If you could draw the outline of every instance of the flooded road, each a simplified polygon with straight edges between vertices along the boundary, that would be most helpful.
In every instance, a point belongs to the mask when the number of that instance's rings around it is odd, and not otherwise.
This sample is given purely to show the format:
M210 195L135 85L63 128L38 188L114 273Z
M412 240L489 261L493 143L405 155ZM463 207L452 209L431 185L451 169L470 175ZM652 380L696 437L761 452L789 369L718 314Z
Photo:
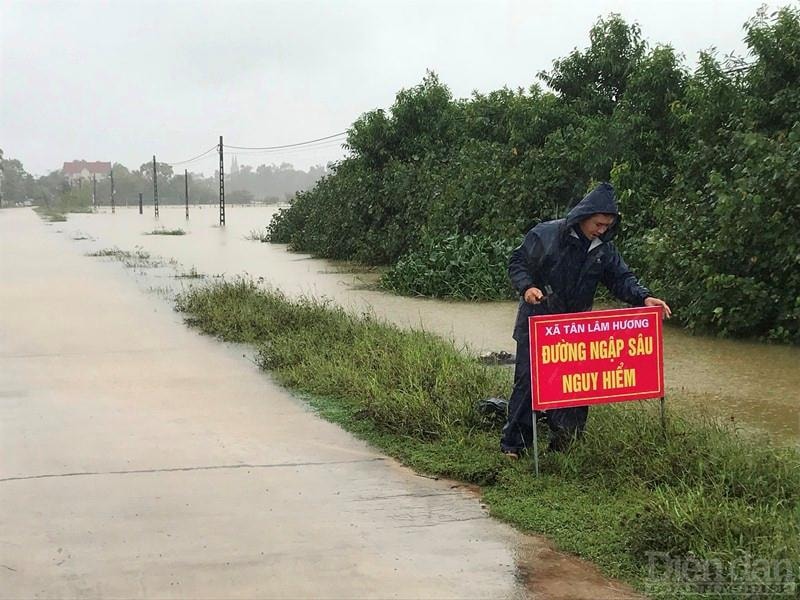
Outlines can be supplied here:
M370 311L399 325L417 327L448 337L475 353L492 350L515 351L511 333L516 307L515 302L461 303L400 297L365 288L377 278L372 274L347 273L333 263L286 251L284 247L246 239L250 233L264 230L276 208L227 206L227 226L218 227L218 209L208 207L190 207L190 220L185 220L183 207L161 207L159 221L152 216L152 207L141 216L135 208L119 208L116 213L70 214L68 222L46 226L74 240L76 251L86 253L113 246L129 252L139 247L152 254L180 262L179 269L210 275L257 277L289 294L327 297L354 311ZM679 391L682 400L743 424L770 432L777 439L798 443L800 433L800 348L724 340L690 335L674 326L665 328L666 385L669 395ZM177 290L192 283L189 279L175 279L163 273L142 270L139 274L147 287ZM157 227L185 229L187 236L143 235Z

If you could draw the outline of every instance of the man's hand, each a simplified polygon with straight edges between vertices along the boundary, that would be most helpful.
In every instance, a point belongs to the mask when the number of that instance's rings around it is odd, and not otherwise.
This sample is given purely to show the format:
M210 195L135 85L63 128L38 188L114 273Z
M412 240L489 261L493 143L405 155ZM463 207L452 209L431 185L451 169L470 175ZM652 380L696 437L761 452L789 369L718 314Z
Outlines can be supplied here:
M667 319L671 317L671 310L667 303L660 299L653 297L649 297L644 300L644 305L650 307L662 307L664 311L664 315Z
M525 291L524 298L525 302L531 304L538 304L544 297L544 295L540 289L536 287L530 287Z

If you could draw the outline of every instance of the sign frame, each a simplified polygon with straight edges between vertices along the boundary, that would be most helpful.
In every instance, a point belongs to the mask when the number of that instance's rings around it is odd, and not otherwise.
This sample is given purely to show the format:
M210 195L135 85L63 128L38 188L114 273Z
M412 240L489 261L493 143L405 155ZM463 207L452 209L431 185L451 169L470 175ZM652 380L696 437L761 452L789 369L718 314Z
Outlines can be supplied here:
M531 316L529 320L530 360L531 369L532 409L542 411L559 408L564 408L627 401L658 398L664 396L663 332L661 307L632 307L634 308L610 309L587 312ZM550 324L562 325L590 321L606 321L653 316L653 360L656 371L655 387L633 391L621 391L613 393L605 393L599 392L593 396L570 400L558 399L543 399L546 393L542 388L542 369L537 355L542 339L539 326ZM619 336L622 332L612 331L611 335Z
M538 445L536 425L536 412L557 409L638 400L661 399L661 419L666 433L663 337L663 307L633 307L582 312L539 315L528 317L529 339L533 442L536 474L538 475ZM653 356L646 359L638 359L638 363L644 364L646 368L655 368L655 380L651 375L645 388L634 390L616 390L612 393L604 393L600 390L592 391L594 395L569 399L559 398L548 400L542 398L553 393L542 389L542 370L539 359L539 349L544 336L538 335L549 323L551 330L555 323L560 327L567 324L584 323L583 331L587 322L610 322L627 319L640 319L644 317L652 317L652 327L648 325L648 334L653 336L652 352ZM620 335L622 339L636 339L641 332L641 327L638 331L616 330L608 332L607 337ZM568 361L578 364L584 364L589 361L583 360ZM621 368L625 364L619 361L615 369ZM567 341L559 335L559 341ZM600 373L596 371L595 382Z

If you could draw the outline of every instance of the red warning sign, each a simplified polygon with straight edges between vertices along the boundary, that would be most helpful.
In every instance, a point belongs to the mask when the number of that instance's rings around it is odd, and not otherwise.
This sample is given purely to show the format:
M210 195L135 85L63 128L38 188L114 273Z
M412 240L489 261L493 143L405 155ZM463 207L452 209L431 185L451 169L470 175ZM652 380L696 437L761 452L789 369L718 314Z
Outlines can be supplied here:
M566 314L533 316L529 320L533 409L540 410L663 397L664 393L662 311L661 307L644 307Z

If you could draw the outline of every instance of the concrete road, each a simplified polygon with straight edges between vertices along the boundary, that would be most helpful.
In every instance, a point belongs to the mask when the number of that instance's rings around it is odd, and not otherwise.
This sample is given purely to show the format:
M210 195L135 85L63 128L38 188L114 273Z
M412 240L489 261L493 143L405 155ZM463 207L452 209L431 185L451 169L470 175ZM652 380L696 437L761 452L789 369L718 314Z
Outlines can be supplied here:
M512 598L530 595L534 579L526 562L535 553L545 564L546 547L489 518L474 495L449 483L421 478L316 416L242 356L241 351L190 331L160 298L143 293L120 265L82 256L75 243L25 209L0 211L0 598L355 598ZM598 597L624 597L625 589L600 579L592 569L580 565L572 579L590 586L583 592ZM573 589L543 586L551 597L579 597ZM550 566L566 560L550 552Z

